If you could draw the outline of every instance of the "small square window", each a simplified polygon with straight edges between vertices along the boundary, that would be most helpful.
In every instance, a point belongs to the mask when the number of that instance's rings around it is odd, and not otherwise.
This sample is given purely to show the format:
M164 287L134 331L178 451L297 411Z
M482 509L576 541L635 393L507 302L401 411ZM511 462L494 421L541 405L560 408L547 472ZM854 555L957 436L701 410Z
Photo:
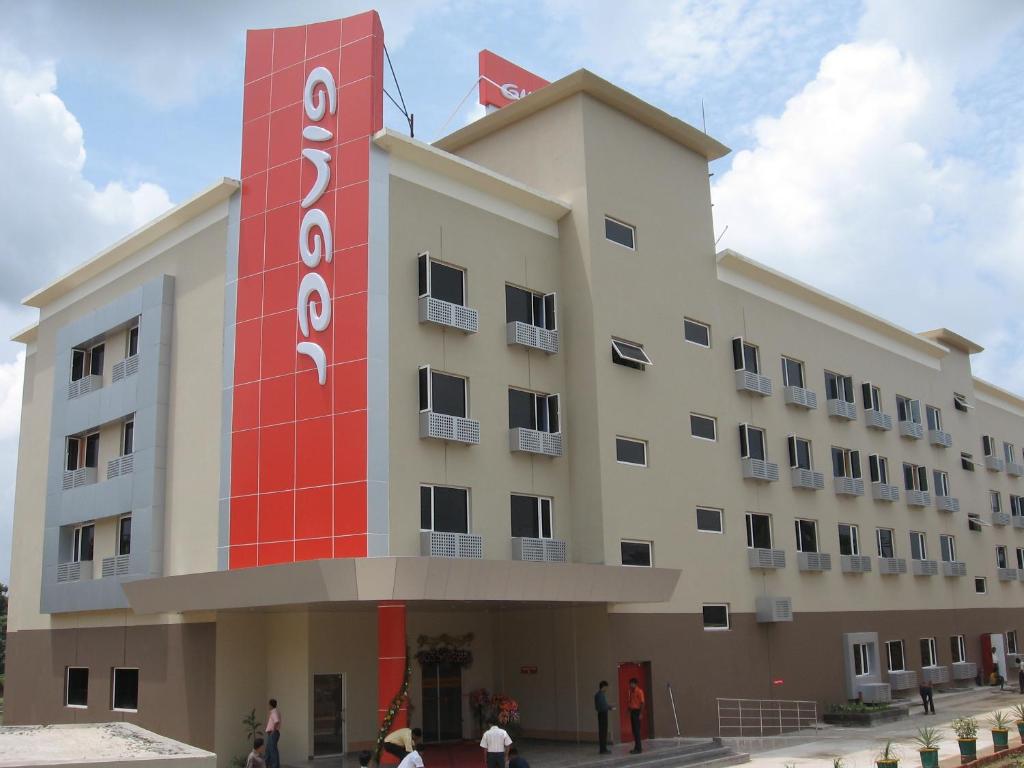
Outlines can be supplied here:
M652 552L652 544L648 541L640 541L622 540L620 546L622 565L626 566L645 567L651 567L653 563Z
M636 231L635 227L607 216L605 216L605 233L606 239L623 246L631 250L635 250Z
M623 437L616 437L616 458L618 463L644 467L647 466L647 442Z
M976 594L987 594L987 579L984 577L976 577L974 580Z
M710 441L716 441L717 437L716 420L712 417L704 416L699 414L691 413L690 416L691 436L697 438Z
M64 706L74 708L86 708L88 704L88 689L89 669L82 667L66 667Z
M710 326L704 323L686 318L684 321L684 337L686 341L699 346L707 348L711 348L711 330Z
M697 507L696 511L697 531L723 534L723 510L714 508Z
M727 630L730 628L729 621L729 612L728 605L724 604L706 604L702 606L703 626L705 630Z
M139 694L139 670L135 668L114 668L112 679L112 710L117 711L123 711L134 712L138 711Z

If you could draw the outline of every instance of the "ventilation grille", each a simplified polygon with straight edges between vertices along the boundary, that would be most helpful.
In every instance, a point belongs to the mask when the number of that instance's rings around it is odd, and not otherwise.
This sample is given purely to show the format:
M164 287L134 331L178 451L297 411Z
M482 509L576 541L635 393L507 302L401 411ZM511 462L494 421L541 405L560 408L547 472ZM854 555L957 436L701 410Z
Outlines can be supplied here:
M992 471L1003 471L1005 467L1005 461L1001 458L993 456L986 456L984 459L986 468Z
M899 432L901 436L913 439L922 439L924 435L924 429L922 425L911 421L899 421Z
M107 480L132 473L134 469L134 454L128 454L108 461L107 468Z
M887 703L891 701L891 692L889 684L881 683L867 683L858 685L858 690L861 694L863 701L867 703Z
M512 542L512 559L522 561L538 561L563 563L567 561L567 549L566 544L563 540L526 537L513 537Z
M952 678L955 680L973 680L977 674L977 667L975 663L971 662L956 662L951 665L952 669Z
M458 329L466 333L476 333L478 329L478 312L473 309L431 297L419 297L419 321L432 323Z
M1024 476L1024 464L1013 462L1008 462L1006 465L1006 470L1008 474L1017 477Z
M783 389L785 403L791 405L808 409L817 409L817 397L814 391L800 387L794 386L788 386Z
M471 534L431 531L422 531L421 536L421 554L427 557L473 559L482 559L482 536Z
M429 411L420 413L420 438L430 438L469 444L478 444L480 440L480 421Z
M78 380L70 382L68 386L68 399L73 399L93 391L100 389L102 386L102 377L98 375L89 374Z
M744 370L737 370L735 373L736 390L741 391L746 391L763 396L770 396L773 391L773 387L771 379L765 376Z
M511 428L509 434L510 450L514 452L524 452L545 455L553 457L563 456L563 441L561 433L551 433L525 428Z
M998 581L1018 581L1018 573L1017 569L1011 568L996 568Z
M798 564L799 570L809 572L820 572L831 571L832 566L830 553L810 552L798 552Z
M864 484L862 478L834 477L835 494L840 495L860 496L864 494Z
M519 345L540 350L550 354L556 354L559 350L559 332L519 321L507 322L506 331L507 345Z
M947 448L952 447L952 438L950 433L940 430L929 430L928 435L929 443L932 445Z
M879 557L879 573L886 575L891 575L904 574L908 571L905 558L891 558Z
M881 483L872 483L872 495L875 500L889 502L894 502L899 500L899 489L896 485Z
M756 597L756 616L759 623L791 622L793 618L792 598L786 597L762 596Z
M934 560L912 560L912 567L914 575L919 576L934 576L938 574L938 563Z
M868 427L877 430L888 431L892 429L893 424L891 416L882 412L868 409L865 413L865 420Z
M755 569L780 569L785 567L785 554L784 550L774 549L763 549L755 548L753 549L748 549L748 563L750 568Z
M846 420L856 420L857 416L857 409L855 404L839 399L829 399L827 402L827 412L829 416Z
M779 471L778 464L757 459L749 458L741 459L742 475L744 478L764 481L779 481Z
M931 682L933 684L949 683L950 679L950 669L946 666L922 667L922 675L925 681Z
M112 380L116 382L128 377L137 373L139 368L139 355L137 354L126 358L113 366L112 371Z
M125 575L128 573L130 555L120 555L118 556L103 558L102 563L102 577L107 578Z
M899 670L897 671L889 671L888 676L889 684L892 690L902 691L916 688L918 684L917 672L908 670Z
M848 573L869 573L872 569L872 560L870 556L860 555L841 555L841 567L843 572Z
M800 468L791 468L791 474L792 486L796 488L803 488L815 490L821 490L824 486L824 478L823 473Z
M967 571L965 562L961 561L943 561L942 564L943 575L950 577L962 577L966 576Z
M906 499L908 506L921 507L929 506L931 502L930 493L918 490L911 489L906 491Z
M1010 524L1011 520L1009 513L1003 512L993 512L991 515L991 521L994 526L1005 526Z
M937 496L935 500L936 502L936 507L941 511L956 513L960 511L960 503L958 498L947 496Z
M92 484L97 482L97 470L93 467L85 467L71 471L65 471L63 474L62 489L66 490Z

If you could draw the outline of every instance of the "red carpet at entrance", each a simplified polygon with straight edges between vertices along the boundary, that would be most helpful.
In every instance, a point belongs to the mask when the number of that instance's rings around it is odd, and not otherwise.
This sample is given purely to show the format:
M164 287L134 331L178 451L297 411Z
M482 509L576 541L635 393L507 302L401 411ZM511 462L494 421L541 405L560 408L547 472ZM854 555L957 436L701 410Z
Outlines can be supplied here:
M440 744L428 744L421 751L425 766L429 768L481 768L484 763L483 752L478 742L470 741L463 741L459 742L448 742Z

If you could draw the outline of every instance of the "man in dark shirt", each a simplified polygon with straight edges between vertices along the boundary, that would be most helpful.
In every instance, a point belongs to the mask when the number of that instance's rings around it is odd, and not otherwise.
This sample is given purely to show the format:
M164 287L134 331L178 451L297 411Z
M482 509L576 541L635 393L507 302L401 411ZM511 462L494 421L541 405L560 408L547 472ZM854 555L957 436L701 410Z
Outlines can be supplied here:
M610 706L607 699L608 682L605 679L599 682L599 688L594 697L594 703L597 714L599 735L599 754L609 754L608 743L608 712L615 708Z
M516 746L511 746L508 751L509 760L508 761L508 768L530 768L529 763L524 758L519 755L518 750Z

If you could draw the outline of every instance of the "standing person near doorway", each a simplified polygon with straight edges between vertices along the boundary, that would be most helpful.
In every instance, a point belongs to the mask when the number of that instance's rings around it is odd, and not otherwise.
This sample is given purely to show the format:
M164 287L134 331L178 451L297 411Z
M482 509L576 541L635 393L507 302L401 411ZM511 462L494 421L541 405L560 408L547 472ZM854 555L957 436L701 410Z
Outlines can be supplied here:
M386 736L383 743L383 750L402 761L410 752L417 751L422 738L422 732L420 728L411 728L406 727L394 730Z
M929 709L931 714L935 714L933 695L933 685L931 681L927 679L922 679L919 690L922 700L925 715L929 714Z
M594 696L594 703L598 721L599 747L599 754L609 754L608 743L608 723L609 711L614 710L614 706L609 705L607 698L607 690L609 685L606 680L600 681L598 690Z
M480 745L486 752L486 768L505 768L507 761L509 748L512 744L512 740L507 732L499 726L497 720L492 717L489 721L489 729L485 731L481 739Z
M280 768L280 758L278 748L280 737L281 721L281 717L276 699L271 698L268 702L269 711L264 732L266 740L266 764L267 768Z
M627 704L634 741L634 748L629 754L642 754L642 741L641 718L645 705L645 695L643 690L639 685L638 679L634 677L629 680L629 688L627 696Z

